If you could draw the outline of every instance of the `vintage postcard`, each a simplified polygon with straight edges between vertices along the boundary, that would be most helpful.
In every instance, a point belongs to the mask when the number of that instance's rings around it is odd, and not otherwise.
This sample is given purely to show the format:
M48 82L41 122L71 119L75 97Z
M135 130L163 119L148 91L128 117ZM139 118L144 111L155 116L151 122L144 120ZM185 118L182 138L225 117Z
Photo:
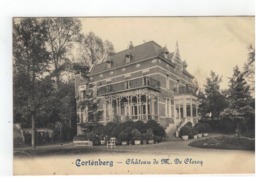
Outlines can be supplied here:
M105 174L255 174L255 16L209 17L171 17L13 17L13 128L14 156L13 161L14 175L74 175Z

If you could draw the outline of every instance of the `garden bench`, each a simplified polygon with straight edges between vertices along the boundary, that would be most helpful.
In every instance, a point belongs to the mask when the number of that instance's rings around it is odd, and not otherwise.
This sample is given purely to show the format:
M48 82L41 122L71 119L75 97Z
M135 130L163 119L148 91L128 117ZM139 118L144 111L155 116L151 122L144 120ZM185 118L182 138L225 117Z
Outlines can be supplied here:
M86 147L93 148L93 142L88 140L86 141L76 141L74 140L73 142L75 147Z

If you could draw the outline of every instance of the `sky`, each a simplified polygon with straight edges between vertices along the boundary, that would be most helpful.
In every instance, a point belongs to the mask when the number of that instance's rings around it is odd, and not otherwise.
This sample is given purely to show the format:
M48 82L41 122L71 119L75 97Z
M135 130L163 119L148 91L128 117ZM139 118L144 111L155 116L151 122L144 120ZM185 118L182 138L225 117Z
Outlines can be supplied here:
M232 74L234 66L238 65L242 69L248 55L248 47L250 44L255 45L255 32L254 17L130 17L118 17L100 18L81 18L83 32L87 33L91 31L104 40L108 40L112 42L116 52L124 50L128 47L130 41L132 41L135 46L143 43L152 40L163 46L167 46L169 52L175 52L176 42L177 40L178 42L181 58L187 62L188 66L188 71L195 76L199 83L200 87L204 86L207 77L210 75L211 70L222 76L221 90L228 87L228 81Z

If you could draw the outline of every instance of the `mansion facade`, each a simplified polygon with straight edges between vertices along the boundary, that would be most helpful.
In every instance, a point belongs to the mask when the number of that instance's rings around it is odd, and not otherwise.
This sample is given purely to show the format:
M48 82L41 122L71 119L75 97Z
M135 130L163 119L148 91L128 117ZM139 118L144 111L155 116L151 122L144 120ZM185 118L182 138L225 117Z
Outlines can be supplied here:
M105 62L95 65L91 70L90 74L85 78L78 76L75 81L75 89L77 104L77 112L78 120L77 131L78 135L84 133L88 127L94 126L97 123L106 124L114 121L123 122L130 119L134 121L141 120L145 122L151 119L158 121L165 129L167 134L175 132L179 127L185 123L190 122L194 124L198 121L198 100L195 94L195 90L193 84L194 77L187 70L187 63L181 59L177 43L175 52L169 52L167 48L159 45L155 41L150 41L137 46L130 46L129 49L119 52L107 58Z

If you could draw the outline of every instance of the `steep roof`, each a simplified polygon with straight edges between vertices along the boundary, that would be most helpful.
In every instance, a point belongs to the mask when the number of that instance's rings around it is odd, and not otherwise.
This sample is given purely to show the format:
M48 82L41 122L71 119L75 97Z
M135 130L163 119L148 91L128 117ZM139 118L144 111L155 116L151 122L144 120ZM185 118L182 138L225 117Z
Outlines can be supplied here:
M112 67L113 68L115 68L123 65L126 64L125 61L125 56L129 54L129 50L131 50L132 57L131 62L136 62L145 59L158 56L161 53L162 47L153 41L150 41L145 43L134 47L130 49L127 49L123 51L117 53L112 56L112 62L113 60ZM104 62L94 66L91 71L91 74L94 74L99 73L107 69L106 64L106 62Z

